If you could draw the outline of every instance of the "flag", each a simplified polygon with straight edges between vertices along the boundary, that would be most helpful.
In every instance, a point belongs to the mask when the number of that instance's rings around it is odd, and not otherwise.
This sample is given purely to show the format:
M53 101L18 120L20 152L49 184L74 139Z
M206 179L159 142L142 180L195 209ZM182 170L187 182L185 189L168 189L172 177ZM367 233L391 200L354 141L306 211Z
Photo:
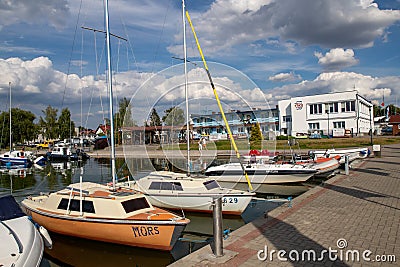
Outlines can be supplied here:
M384 107L384 102L383 103L382 101L381 106Z

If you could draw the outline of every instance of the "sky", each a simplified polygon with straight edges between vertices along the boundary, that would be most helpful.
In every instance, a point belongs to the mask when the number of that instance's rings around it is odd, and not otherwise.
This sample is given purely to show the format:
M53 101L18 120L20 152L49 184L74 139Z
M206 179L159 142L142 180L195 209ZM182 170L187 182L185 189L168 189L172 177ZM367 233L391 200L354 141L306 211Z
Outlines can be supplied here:
M396 104L400 98L400 61L398 47L400 40L400 0L206 0L186 0L186 8L190 15L211 74L219 92L225 110L274 107L279 100L300 96L354 90L375 104ZM0 2L0 111L8 110L10 82L12 95L12 106L33 112L39 118L48 106L58 109L59 115L64 107L69 109L76 126L95 128L109 116L106 80L105 33L88 30L81 26L104 31L104 13L103 0L12 0ZM181 0L109 0L110 32L117 36L112 38L113 91L117 110L119 100L125 97L131 102L133 119L141 126L154 106L161 118L167 108L176 105L185 109L183 63L183 29ZM188 72L190 113L207 113L218 110L200 58L194 38L186 21L186 36L188 59Z

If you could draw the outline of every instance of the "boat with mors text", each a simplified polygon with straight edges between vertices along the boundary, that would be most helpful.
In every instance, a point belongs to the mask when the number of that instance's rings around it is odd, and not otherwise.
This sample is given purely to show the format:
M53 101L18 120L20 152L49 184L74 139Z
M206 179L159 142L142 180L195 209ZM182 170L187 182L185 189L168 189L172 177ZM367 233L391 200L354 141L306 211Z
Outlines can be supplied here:
M22 201L22 206L25 212L33 218L33 220L44 226L50 231L61 234L66 235L112 243L163 250L171 250L183 231L189 220L162 209L153 207L148 201L145 195L129 189L118 189L114 191L111 187L89 182L71 184L66 188L56 192L28 198Z

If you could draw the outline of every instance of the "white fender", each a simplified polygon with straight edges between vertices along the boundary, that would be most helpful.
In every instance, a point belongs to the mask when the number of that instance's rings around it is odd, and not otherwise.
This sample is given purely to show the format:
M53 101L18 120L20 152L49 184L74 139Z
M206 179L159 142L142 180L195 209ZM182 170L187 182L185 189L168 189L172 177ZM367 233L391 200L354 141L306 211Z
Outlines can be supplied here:
M45 246L50 249L52 248L53 241L52 240L46 228L42 226L39 226L39 231L43 238Z

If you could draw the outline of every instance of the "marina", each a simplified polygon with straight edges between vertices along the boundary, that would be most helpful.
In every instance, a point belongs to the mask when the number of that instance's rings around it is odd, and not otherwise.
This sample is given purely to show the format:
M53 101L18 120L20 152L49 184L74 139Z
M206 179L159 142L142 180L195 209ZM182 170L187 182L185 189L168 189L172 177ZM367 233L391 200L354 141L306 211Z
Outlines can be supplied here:
M222 257L215 257L210 246L204 247L172 264L171 266L256 266L260 265L287 266L311 265L316 266L395 266L399 260L400 254L399 226L400 210L400 178L397 166L400 162L400 144L384 146L381 157L367 158L353 166L348 176L342 173L331 178L294 199L291 206L284 205L269 212L265 215L238 229L224 242ZM334 255L330 258L322 251L335 250ZM366 251L368 255L363 258L362 253ZM300 258L307 251L306 258ZM349 256L349 251L356 254Z
M195 250L211 242L213 233L212 228L213 221L211 214L185 212L184 215L191 221L187 226L182 235L171 251L164 251L125 246L61 235L49 231L53 242L53 249L45 249L42 266L97 266L108 266L116 262L121 266L131 266L135 263L139 266L165 266L177 260ZM0 172L0 196L13 194L18 203L30 196L57 191L71 184L79 181L82 167L85 175L85 181L104 184L108 183L111 170L109 158L90 158L81 165L79 161L51 162L40 168L33 167L23 172ZM271 201L262 198L258 198L251 201L247 208L241 216L223 215L224 230L229 230L228 236L235 230L258 217L263 215L266 210L271 210L287 202L274 199L278 197L273 195ZM124 159L117 158L117 167L124 176L128 172ZM144 167L139 173L148 168L140 159L136 159L136 165ZM161 159L152 159L155 166L162 166ZM304 185L300 193L308 189ZM178 210L174 213L182 215L182 211Z
M0 59L4 74L0 82L0 94L10 103L0 115L3 122L0 144L0 225L1 247L0 267L127 266L365 266L395 266L400 259L400 178L398 168L400 161L400 109L397 105L398 87L393 55L384 53L396 39L400 13L393 4L369 3L324 4L314 7L295 2L266 1L187 1L183 0L157 3L129 3L113 1L104 0L102 5L67 1L58 7L48 4L46 10L35 2L36 12L27 4L18 5L18 10L5 5L4 28L5 59ZM36 30L38 25L58 29L51 38ZM67 39L72 41L69 63L65 64L67 48ZM342 35L343 27L357 30L358 34ZM373 53L390 68L385 68L368 54ZM54 45L46 51L38 46L42 42L50 46L49 38ZM26 39L41 41L23 45ZM17 47L24 47L25 55L19 53ZM44 18L34 22L31 18Z

